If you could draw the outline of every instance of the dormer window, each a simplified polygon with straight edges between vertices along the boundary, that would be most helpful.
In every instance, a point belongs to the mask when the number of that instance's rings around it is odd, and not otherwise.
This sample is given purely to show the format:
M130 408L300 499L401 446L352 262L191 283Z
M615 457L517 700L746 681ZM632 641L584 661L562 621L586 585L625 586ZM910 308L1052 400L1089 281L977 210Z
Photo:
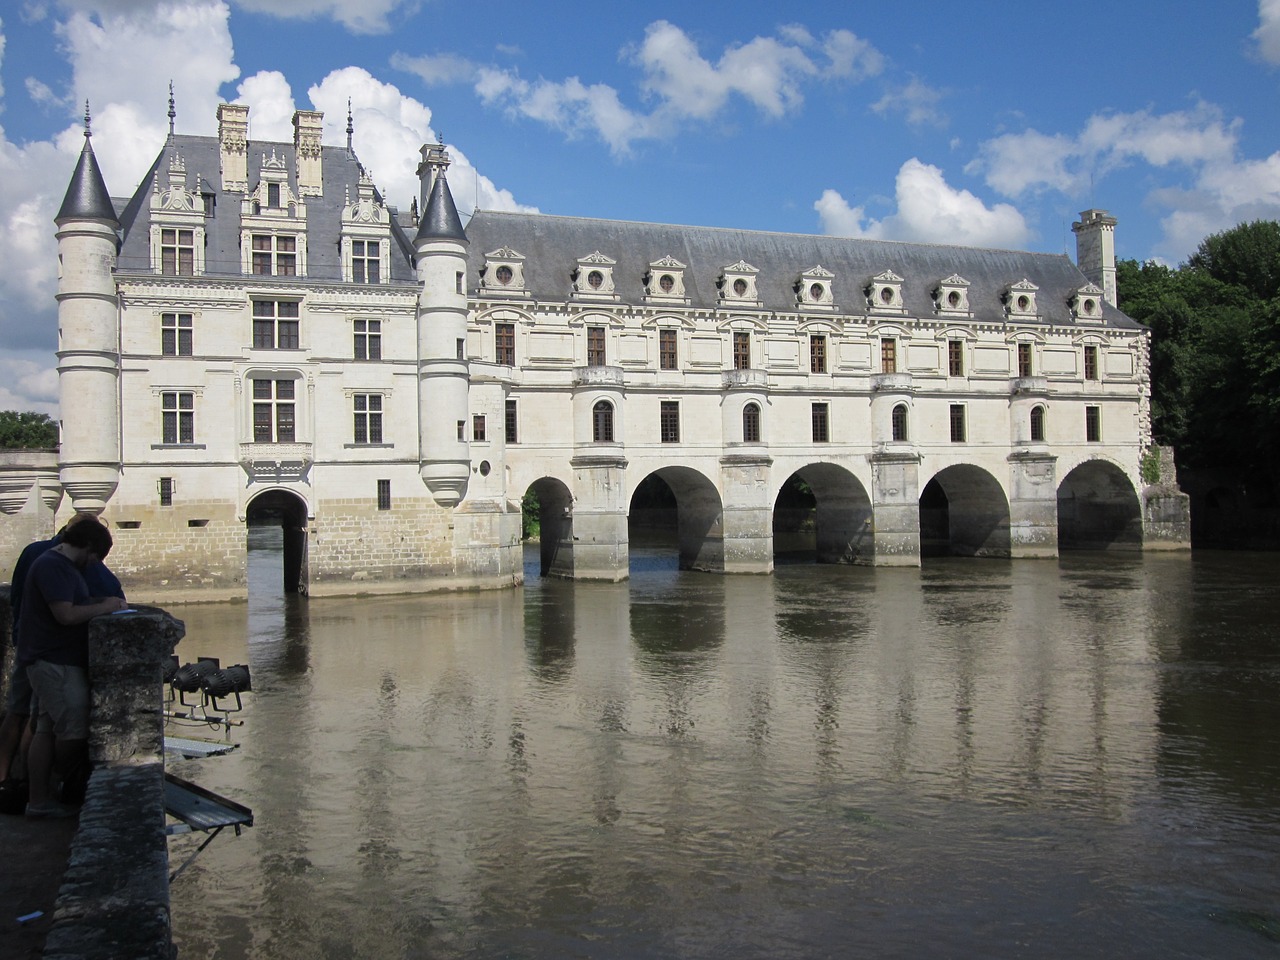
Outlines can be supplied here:
M1102 290L1093 283L1090 283L1076 291L1069 303L1074 319L1081 321L1102 321Z
M261 178L256 187L245 195L241 209L241 252L243 273L264 276L305 276L307 272L306 228L306 205L291 191L284 159L273 153L270 159L264 156L260 170ZM345 278L350 279L350 245L345 241L347 214L344 210L344 246L343 250Z
M649 268L644 278L646 300L653 302L674 303L687 303L683 276L686 265L668 255L649 264Z
M614 268L617 262L598 251L594 251L591 255L579 259L573 278L573 294L581 299L604 300L618 300L614 287Z
M154 272L167 276L198 276L204 272L204 249L205 239L204 206L201 196L187 188L185 162L181 156L175 155L169 163L168 187L162 190L158 176L155 181L150 203L151 221L150 235L151 261Z
M830 311L834 310L834 302L832 286L834 275L817 264L800 275L796 282L795 287L797 304L801 309Z
M720 290L720 301L722 305L734 305L754 307L762 306L757 289L757 281L758 268L740 259L737 263L724 267L718 282Z
M344 280L358 284L380 284L389 280L391 243L390 230L390 212L376 192L371 178L363 170L359 178L357 199L343 205L341 248Z
M1007 289L1004 297L1007 313L1011 319L1037 319L1038 315L1036 302L1037 286L1025 278Z
M280 185L276 183L271 183L267 185L267 207L277 210L280 206Z
M903 290L904 279L888 269L871 279L866 291L868 306L872 311L880 313L904 313Z
M969 281L957 274L953 274L940 282L934 292L935 311L941 316L966 317L971 315L969 300Z
M524 255L508 247L503 247L485 254L485 264L480 273L480 286L483 293L504 296L526 296L524 269Z

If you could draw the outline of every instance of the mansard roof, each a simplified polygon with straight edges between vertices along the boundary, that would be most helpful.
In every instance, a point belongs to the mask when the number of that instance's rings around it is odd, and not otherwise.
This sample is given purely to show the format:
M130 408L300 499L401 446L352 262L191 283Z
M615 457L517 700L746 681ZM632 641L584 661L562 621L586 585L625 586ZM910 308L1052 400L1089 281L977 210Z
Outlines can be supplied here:
M447 239L467 243L469 239L464 229L445 176L441 174L435 180L416 236L416 240L435 239Z
M484 251L508 246L524 253L525 288L536 300L565 300L580 257L596 249L618 260L614 272L615 292L623 303L646 304L643 278L650 264L668 254L688 266L684 273L685 294L694 308L726 310L715 284L727 266L744 261L758 268L757 291L765 310L794 313L796 276L817 262L831 272L836 310L850 315L867 313L863 290L872 278L889 271L906 279L902 286L905 315L925 318L937 315L933 295L940 282L957 274L969 281L969 304L975 322L1002 322L1006 318L1001 297L1010 286L1028 277L1038 286L1039 323L1074 324L1069 301L1088 280L1066 255L955 246L763 232L733 229L574 218L522 213L477 211L466 227L471 240L468 276L477 278L484 263ZM1140 325L1107 303L1103 318L1108 325L1132 329Z
M116 212L95 157L88 134L86 133L84 145L61 206L54 220L60 224L65 220L76 219L100 220L113 225L118 225Z
M150 273L150 198L157 173L161 176L163 188L171 159L179 154L185 162L187 187L198 193L212 190L215 204L214 215L203 220L206 236L205 277L241 277L241 192L221 189L220 147L216 137L175 135L166 143L121 214L124 241L118 262L121 273ZM306 196L307 276L296 278L300 281L340 282L342 277L340 246L343 207L359 195L360 162L343 146L322 146L322 196ZM264 155L269 161L272 155L285 158L290 187L297 192L295 149L292 143L250 140L247 153L248 179L250 190L260 181ZM393 215L392 220L391 281L416 281L411 237Z

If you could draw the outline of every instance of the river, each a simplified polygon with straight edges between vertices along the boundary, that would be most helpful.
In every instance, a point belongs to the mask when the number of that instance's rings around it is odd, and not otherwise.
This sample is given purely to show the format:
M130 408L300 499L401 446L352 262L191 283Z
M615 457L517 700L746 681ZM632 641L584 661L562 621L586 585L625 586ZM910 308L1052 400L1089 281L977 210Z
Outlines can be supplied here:
M630 582L610 586L530 579L521 591L356 600L284 598L270 590L276 553L252 551L250 603L174 608L188 628L178 654L249 663L254 680L227 756L170 764L175 772L254 808L255 826L217 839L171 887L175 936L182 958L893 958L1280 957L1280 555L1216 553L1166 555L1068 554L1058 561L934 560L917 569L784 565L772 577L729 577L677 571L669 554L636 549ZM175 838L170 855L176 864L198 841Z

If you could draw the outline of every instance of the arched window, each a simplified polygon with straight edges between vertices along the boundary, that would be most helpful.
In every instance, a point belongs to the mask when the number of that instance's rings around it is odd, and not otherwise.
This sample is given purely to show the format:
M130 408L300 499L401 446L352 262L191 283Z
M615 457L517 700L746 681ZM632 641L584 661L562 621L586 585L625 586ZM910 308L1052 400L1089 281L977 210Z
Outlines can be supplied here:
M608 401L600 400L593 406L593 443L614 443L613 420L613 406Z
M1037 405L1030 410L1030 433L1032 442L1045 442L1045 407Z
M905 442L908 438L908 407L904 404L898 404L892 409L891 420L892 437L893 441Z
M750 402L745 405L742 412L742 438L744 443L759 443L761 436L760 407L756 402Z

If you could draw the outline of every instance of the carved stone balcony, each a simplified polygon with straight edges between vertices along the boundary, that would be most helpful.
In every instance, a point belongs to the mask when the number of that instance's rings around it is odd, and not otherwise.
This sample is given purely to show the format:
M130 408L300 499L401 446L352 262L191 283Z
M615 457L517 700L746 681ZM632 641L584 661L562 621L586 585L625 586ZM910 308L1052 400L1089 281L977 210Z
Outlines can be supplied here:
M622 367L601 365L577 367L573 368L573 386L578 387L582 386L597 387L622 387L624 383L624 373Z
M724 389L741 389L764 390L768 388L768 375L765 370L752 368L727 370L723 372L722 381Z
M1010 393L1016 396L1020 395L1029 396L1047 396L1049 391L1047 378L1042 376L1030 376L1010 379Z
M240 443L239 463L249 476L250 482L305 482L313 461L313 445L309 443Z
M913 392L913 383L911 373L894 372L873 374L871 378L871 388L873 392L908 393Z

